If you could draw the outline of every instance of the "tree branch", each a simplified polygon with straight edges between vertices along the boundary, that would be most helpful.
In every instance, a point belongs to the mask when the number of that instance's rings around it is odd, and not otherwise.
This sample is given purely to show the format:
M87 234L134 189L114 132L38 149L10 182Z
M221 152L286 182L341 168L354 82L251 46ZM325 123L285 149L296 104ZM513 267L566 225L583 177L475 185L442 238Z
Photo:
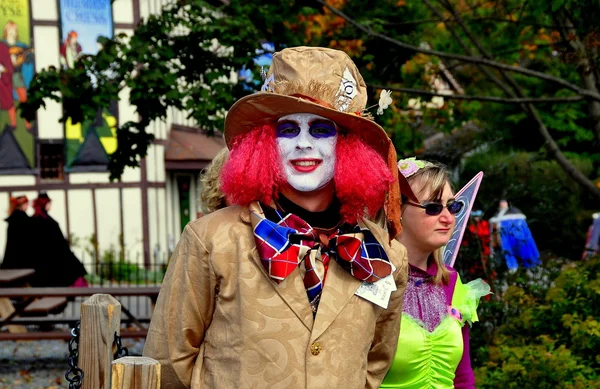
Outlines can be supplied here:
M569 15L565 12L559 11L555 17L557 21L561 22L566 27L560 30L561 35L565 37L574 36L568 42L574 53L577 59L577 69L584 87L589 90L594 92L598 92L596 73L592 70L594 66L585 45L580 39ZM594 130L596 141L600 146L600 102L592 100L588 102L588 109Z
M584 100L584 96L553 97L531 98L507 98L491 96L481 96L450 94L446 94L434 92L411 88L395 87L372 84L366 84L370 87L379 90L383 89L410 94L434 97L438 96L453 100L480 101L493 102L497 103L510 104L537 103L569 103Z
M568 45L568 42L562 40L550 43L542 43L536 44L538 51L549 48L551 49L555 47L562 47ZM504 55L517 53L523 50L522 48L512 48L510 49L509 49L494 51L495 56L498 57Z
M526 25L534 27L557 29L561 27L560 25L538 23L521 19L512 20L508 19L489 17L473 17L464 19L465 21L470 23L479 22L485 22L487 21L492 22L513 24L516 26L522 25ZM412 21L394 22L383 23L382 25L387 26L393 26L416 25L432 23L438 23L446 21L455 21L455 18L448 17L450 18L421 19Z
M336 8L326 3L325 0L315 0L320 4L327 8L333 13L341 17L353 26L369 35L391 43L399 47L409 50L422 53L469 63L479 64L506 71L523 74L552 82L574 91L581 95L594 100L600 101L600 94L589 91L560 78L543 73L517 66L513 66L481 57L477 57L450 53L429 49L423 48L406 43L382 34L374 32L369 28L351 18Z
M477 68L481 70L485 75L503 90L506 94L510 96L511 92L510 88L501 81L490 69L483 66L479 64L476 64ZM466 44L453 26L448 23L445 23L446 26L455 38L464 51L468 55L473 56L472 50ZM443 15L437 8L433 6L429 0L423 0L426 4L437 16ZM451 12L457 22L461 22L457 17L455 13ZM515 98L514 94L512 97Z
M526 103L521 106L528 115L538 123L538 130L544 141L544 145L547 151L557 162L566 173L575 181L596 197L600 199L600 190L579 170L565 157L549 132L537 110L531 103ZM458 23L474 45L478 48L479 52L487 58L491 58L490 54L485 50L470 30L464 23L459 15L449 2L448 0L440 0L445 7L454 15ZM523 91L519 85L509 74L500 69L502 75L511 85L513 89L506 91L505 86L498 84L513 98L524 97Z

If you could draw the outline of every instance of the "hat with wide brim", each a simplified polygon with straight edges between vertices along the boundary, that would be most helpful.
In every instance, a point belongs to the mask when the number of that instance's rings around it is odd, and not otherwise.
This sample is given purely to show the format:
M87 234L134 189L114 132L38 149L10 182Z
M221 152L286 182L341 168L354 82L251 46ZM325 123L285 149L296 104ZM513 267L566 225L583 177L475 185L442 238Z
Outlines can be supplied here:
M229 110L225 123L225 140L230 149L234 140L238 136L246 133L260 125L271 124L275 120L287 115L298 113L310 113L324 117L334 122L345 132L355 134L382 156L386 161L388 156L389 148L391 141L384 129L372 120L359 116L354 113L346 113L311 101L304 97L289 96L266 92L259 92L238 100Z
M233 105L227 114L225 122L225 138L229 148L237 136L245 133L260 125L272 123L283 116L298 113L309 113L325 117L333 121L345 131L355 133L386 159L390 140L385 130L365 114L367 98L367 90L365 82L351 58L344 51L318 47L294 47L285 49L274 54L270 68L260 92L242 98Z
M247 133L258 126L275 123L281 117L292 114L307 113L321 116L335 122L341 133L354 133L382 157L388 166L394 179L398 181L397 159L396 152L388 135L366 112L367 90L365 82L354 63L346 53L333 49L317 47L294 47L285 49L274 54L272 62L260 92L241 98L230 108L225 119L224 134L227 146L231 149L237 137ZM400 191L397 182L390 186L386 208L391 227L392 235L399 227L400 209L399 211Z

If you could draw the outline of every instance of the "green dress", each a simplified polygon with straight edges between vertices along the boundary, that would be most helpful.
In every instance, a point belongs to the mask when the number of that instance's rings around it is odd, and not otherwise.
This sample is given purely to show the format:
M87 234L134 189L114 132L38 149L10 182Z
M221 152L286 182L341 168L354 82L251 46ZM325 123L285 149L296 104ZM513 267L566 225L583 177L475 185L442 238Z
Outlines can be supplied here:
M479 320L476 311L480 297L489 293L489 286L480 279L465 284L457 277L451 304L446 314L433 331L428 331L421 323L406 312L402 315L400 335L396 353L391 366L380 388L425 389L447 389L454 388L455 373L463 353L463 341L462 328L466 322L472 323Z

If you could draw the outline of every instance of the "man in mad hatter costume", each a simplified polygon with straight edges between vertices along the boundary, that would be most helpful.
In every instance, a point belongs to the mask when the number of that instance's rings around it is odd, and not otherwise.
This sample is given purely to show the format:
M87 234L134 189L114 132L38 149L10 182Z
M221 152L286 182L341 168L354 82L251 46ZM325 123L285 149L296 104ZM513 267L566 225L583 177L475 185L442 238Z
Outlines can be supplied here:
M391 239L398 232L399 195L395 152L384 130L362 114L366 106L366 86L355 65L345 53L332 49L300 47L286 49L275 54L262 91L239 100L231 108L225 122L225 139L232 153L222 172L222 191L235 206L224 208L187 225L171 260L155 310L143 354L161 361L162 388L377 388L384 377L395 353L407 271L406 250ZM369 220L387 204L389 233Z

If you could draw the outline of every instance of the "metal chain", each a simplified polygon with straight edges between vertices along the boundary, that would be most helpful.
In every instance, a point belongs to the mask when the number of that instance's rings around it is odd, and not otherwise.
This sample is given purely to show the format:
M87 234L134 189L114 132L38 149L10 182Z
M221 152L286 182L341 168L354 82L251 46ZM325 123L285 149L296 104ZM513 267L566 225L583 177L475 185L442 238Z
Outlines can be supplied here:
M72 337L68 344L69 355L68 360L69 369L67 371L65 375L66 380L69 381L69 389L80 389L81 387L84 376L84 371L77 366L79 353L78 349L78 345L80 332L80 322L78 321L75 326L75 327L71 329L71 333Z
M116 351L114 355L115 360L122 357L128 356L128 351L127 347L123 347L121 341L121 337L115 332L114 338L114 342L116 345Z
M72 337L68 344L69 355L68 360L68 364L69 368L65 374L65 378L69 383L69 389L80 389L84 378L84 373L82 369L77 366L79 353L78 346L80 331L80 322L78 321L75 327L71 329L71 333ZM116 351L114 355L114 360L128 355L128 349L122 346L121 338L115 331L114 341L113 345L116 345Z

